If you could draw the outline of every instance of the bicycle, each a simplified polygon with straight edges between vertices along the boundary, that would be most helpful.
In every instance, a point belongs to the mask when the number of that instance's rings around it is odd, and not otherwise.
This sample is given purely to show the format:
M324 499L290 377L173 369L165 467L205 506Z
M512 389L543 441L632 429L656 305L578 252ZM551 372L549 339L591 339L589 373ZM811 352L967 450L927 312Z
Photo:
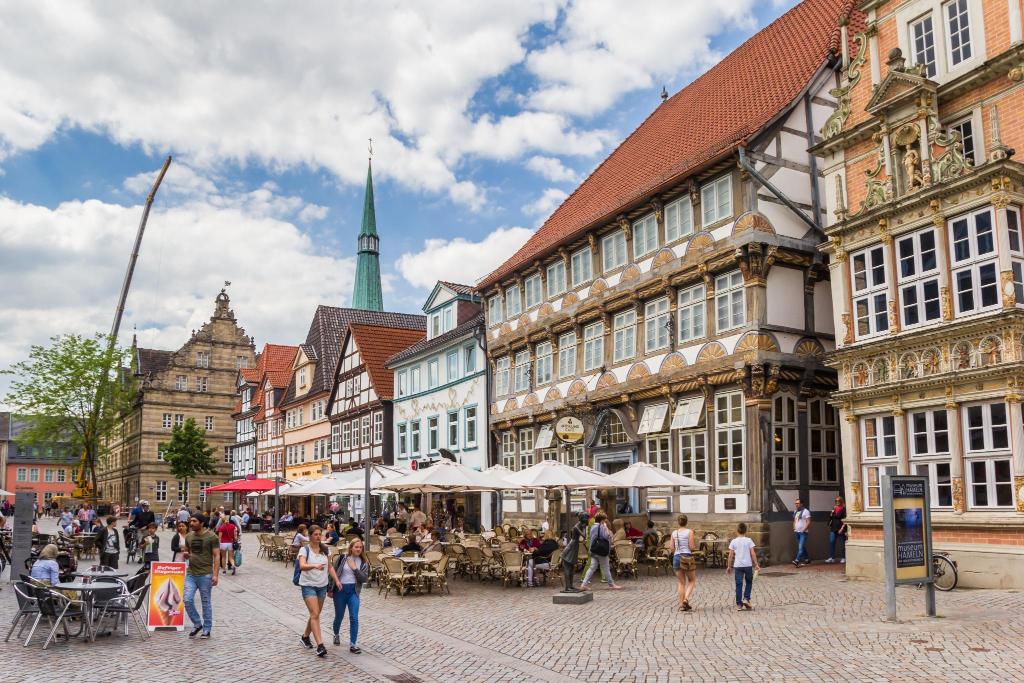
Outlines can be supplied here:
M125 543L126 557L126 562L141 562L141 557L139 553L138 538L138 533L136 528L132 526L124 527L123 534Z
M947 592L952 590L958 585L958 572L957 563L947 552L933 552L932 556L933 568L934 585L937 590Z

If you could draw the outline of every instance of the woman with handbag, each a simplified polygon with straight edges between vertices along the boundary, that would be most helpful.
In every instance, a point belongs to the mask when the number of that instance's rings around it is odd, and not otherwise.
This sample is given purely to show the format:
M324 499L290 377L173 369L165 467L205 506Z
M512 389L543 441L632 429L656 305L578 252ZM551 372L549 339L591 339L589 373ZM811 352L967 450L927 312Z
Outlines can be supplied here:
M217 529L217 533L219 537L219 547L221 552L221 556L225 558L223 569L225 573L230 569L232 576L236 573L234 558L234 546L238 539L239 528L229 519L224 519Z
M303 634L300 639L303 646L309 649L314 647L310 635L316 643L316 656L326 657L327 651L321 640L320 617L329 586L336 585L340 588L341 584L333 565L329 560L330 547L322 542L322 533L320 527L313 525L309 531L309 543L299 550L296 560L299 574L297 582L301 589L302 597L309 614Z
M360 594L362 586L369 578L369 566L364 557L364 548L362 539L355 538L351 541L347 554L339 554L334 562L334 572L337 582L331 586L331 596L334 604L335 614L333 623L334 645L340 645L340 629L347 608L349 614L350 630L350 653L361 654L361 649L357 646L358 628L358 618L360 603Z
M696 547L693 531L687 528L688 519L686 515L678 515L678 528L671 533L672 561L678 583L679 611L690 611L692 608L689 602L696 585L696 562L692 555Z
M598 567L600 567L603 577L611 590L618 590L623 588L616 584L612 575L609 558L611 549L612 534L607 525L607 516L603 513L598 513L595 518L589 534L590 544L590 553L592 561L580 587L583 590L589 590L590 582Z

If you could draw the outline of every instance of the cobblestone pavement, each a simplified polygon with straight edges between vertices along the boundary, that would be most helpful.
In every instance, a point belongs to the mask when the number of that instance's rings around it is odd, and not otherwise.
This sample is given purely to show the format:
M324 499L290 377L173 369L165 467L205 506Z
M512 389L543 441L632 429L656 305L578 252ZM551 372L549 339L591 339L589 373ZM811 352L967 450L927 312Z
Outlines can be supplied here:
M378 596L376 588L363 590L360 641L365 654L351 656L345 647L331 647L327 660L318 659L297 643L306 615L287 566L255 558L256 538L246 534L246 560L236 576L224 576L214 592L215 623L212 641L191 643L183 633L157 633L144 642L137 634L100 639L94 646L58 642L42 653L41 638L26 648L14 642L0 645L0 673L6 679L53 682L56 661L74 681L205 681L244 678L255 680L309 680L326 675L345 681L568 681L901 681L1024 680L1024 595L1012 590L959 590L938 596L939 619L923 618L923 593L911 587L898 589L900 624L883 623L884 599L881 583L845 579L839 567L769 567L754 584L754 612L736 612L732 600L732 579L720 569L701 570L692 613L676 611L675 578L666 576L624 579L625 590L613 593L597 582L594 602L581 606L554 606L550 599L556 588L520 589L495 583L453 580L451 595ZM0 623L8 624L16 608L13 592L5 583L0 595ZM324 638L329 643L333 608L324 606Z

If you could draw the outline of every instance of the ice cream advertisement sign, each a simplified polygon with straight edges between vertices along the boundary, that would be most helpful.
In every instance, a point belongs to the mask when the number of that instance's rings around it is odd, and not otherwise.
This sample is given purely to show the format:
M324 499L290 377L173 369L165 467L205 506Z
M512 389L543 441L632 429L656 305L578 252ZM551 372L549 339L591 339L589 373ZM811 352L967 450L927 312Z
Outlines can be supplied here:
M184 630L184 587L187 564L183 562L153 562L151 566L151 588L149 593L148 630L173 628L177 630Z

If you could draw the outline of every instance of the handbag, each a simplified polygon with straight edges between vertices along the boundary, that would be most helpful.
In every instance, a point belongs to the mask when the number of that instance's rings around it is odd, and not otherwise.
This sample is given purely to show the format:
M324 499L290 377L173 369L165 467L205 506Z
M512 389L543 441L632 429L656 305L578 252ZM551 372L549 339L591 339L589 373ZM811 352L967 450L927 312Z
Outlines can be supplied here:
M234 551L234 564L237 568L242 565L243 558L241 550L236 548Z
M298 554L294 562L294 568L293 577L292 581L294 585L298 586L300 582L301 570L300 568ZM309 556L307 549L307 560Z
M603 537L599 530L597 535L592 542L590 548L590 552L592 555L605 557L610 555L610 545L609 540Z

